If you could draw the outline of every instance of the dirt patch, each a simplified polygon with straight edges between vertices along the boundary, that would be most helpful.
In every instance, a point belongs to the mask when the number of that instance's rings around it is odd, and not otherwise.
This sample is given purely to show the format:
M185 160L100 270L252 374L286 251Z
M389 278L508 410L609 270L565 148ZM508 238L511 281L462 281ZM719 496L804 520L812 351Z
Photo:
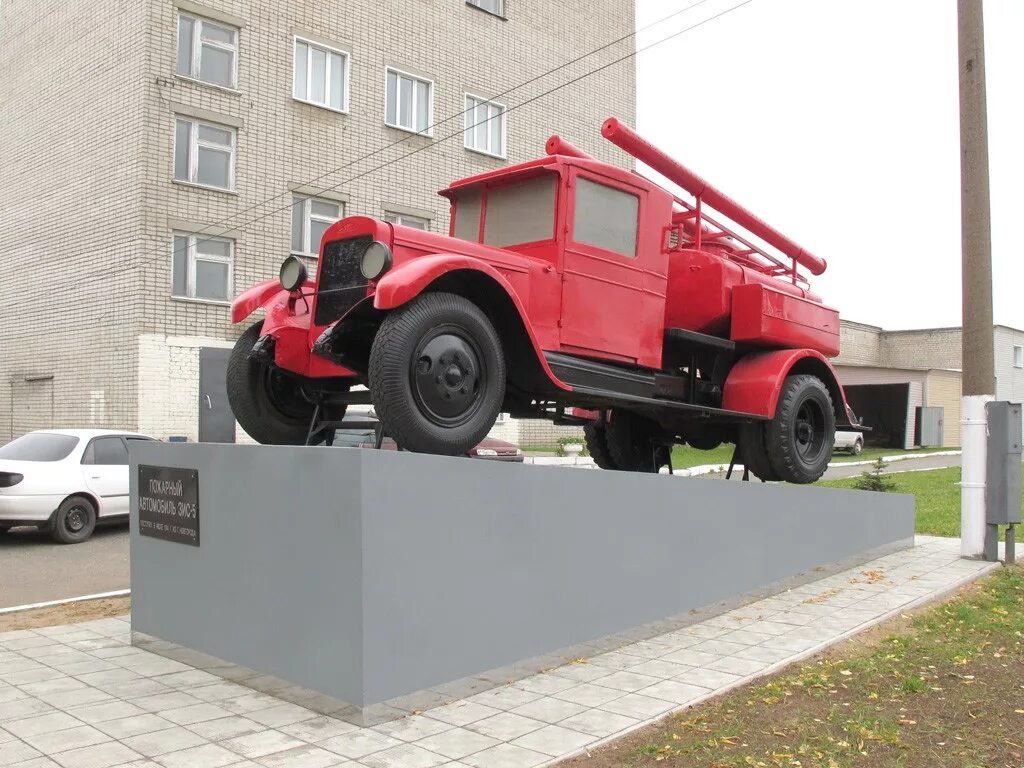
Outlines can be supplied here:
M130 611L130 596L123 596L78 602L5 614L0 614L0 632L77 623L99 619L124 615Z
M959 592L952 600L892 620L781 673L662 720L561 765L567 768L706 766L712 768L793 766L830 768L890 766L972 768L1024 765L1024 645L1024 576L1019 568L1008 568Z

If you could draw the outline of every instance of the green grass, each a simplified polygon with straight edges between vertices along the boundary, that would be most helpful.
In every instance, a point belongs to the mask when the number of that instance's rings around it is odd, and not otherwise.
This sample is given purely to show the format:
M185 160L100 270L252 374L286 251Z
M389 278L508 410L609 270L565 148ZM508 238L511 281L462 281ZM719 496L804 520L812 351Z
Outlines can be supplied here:
M923 534L958 537L960 533L960 487L961 471L959 467L924 471L897 473L885 476L897 484L893 492L913 494L916 499L916 532ZM835 480L820 481L817 485L840 488L854 488L857 478L846 478ZM1022 465L1022 476L1024 476L1024 465ZM1024 512L1024 501L1022 501L1022 512Z

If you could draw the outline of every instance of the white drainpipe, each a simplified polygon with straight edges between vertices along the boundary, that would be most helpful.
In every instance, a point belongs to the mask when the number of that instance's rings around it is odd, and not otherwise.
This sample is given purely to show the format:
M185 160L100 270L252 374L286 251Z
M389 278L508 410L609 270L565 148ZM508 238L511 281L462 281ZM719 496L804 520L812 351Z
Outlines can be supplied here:
M961 556L967 558L979 558L983 556L986 521L985 497L987 445L987 425L985 404L995 399L992 395L976 395L962 397L961 414L962 479L961 484Z

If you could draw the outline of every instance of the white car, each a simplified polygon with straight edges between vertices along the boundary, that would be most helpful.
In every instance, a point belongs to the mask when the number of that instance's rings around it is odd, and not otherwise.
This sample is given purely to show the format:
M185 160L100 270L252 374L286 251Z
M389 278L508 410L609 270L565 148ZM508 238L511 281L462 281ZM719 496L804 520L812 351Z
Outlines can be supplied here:
M59 543L78 543L89 538L98 522L110 522L127 519L129 508L128 440L154 440L145 435L121 431L86 429L42 430L28 433L0 447L0 534L13 527L28 525L49 530Z
M836 431L835 436L834 451L843 450L849 451L852 455L858 455L862 452L864 444L863 434L859 432L847 431Z

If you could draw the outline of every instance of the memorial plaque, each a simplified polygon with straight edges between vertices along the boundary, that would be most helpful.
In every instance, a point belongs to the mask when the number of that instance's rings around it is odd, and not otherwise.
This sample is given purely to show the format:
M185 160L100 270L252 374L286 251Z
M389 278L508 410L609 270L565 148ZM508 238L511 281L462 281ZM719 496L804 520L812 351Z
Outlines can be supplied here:
M198 547L200 543L199 496L198 491L198 469L153 466L139 464L138 469L138 508L139 534Z

